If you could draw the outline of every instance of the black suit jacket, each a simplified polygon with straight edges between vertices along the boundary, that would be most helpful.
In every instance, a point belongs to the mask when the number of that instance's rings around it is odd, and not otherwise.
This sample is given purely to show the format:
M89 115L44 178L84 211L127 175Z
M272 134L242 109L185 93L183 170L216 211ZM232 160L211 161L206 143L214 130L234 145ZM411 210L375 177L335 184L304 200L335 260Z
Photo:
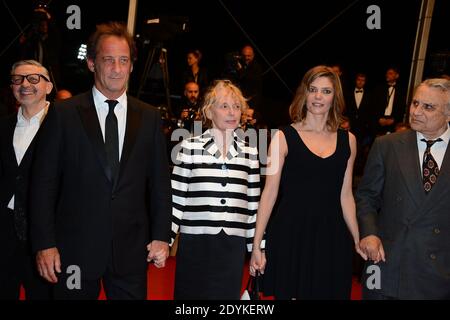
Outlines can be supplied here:
M395 126L398 123L402 122L406 109L406 94L404 89L401 85L397 84L395 87L395 93L393 103L393 107L392 111L391 116L386 118L394 118L394 124L390 126L382 127L378 124L378 120L383 117L385 117L384 114L388 102L389 96L388 92L389 88L387 84L375 88L373 96L373 108L372 106L373 116L370 117L373 121L372 124L374 131L378 134L384 134L388 131L390 132L394 132Z
M33 169L31 200L31 237L33 249L37 251L56 246L60 252L63 271L70 265L78 265L86 278L100 278L111 258L115 271L119 274L141 274L146 272L146 245L152 240L170 241L171 203L169 172L165 143L161 129L159 113L152 107L128 95L126 130L117 183L111 183L111 171L107 163L103 139L91 91L56 104L48 113L46 123L41 128L41 135L36 147Z
M244 65L243 68L238 71L238 84L240 87L245 98L249 99L248 102L249 106L255 109L260 110L262 101L262 93L263 81L262 68L256 60L254 60L248 65Z
M346 109L344 115L348 117L351 127L350 131L354 133L359 140L360 140L369 133L369 126L371 106L370 103L371 99L369 90L365 89L364 90L363 94L359 108L356 106L355 93L354 94L355 89L346 91L345 96Z
M27 231L28 211L28 191L29 173L33 156L33 151L39 131L33 139L28 148L19 166L18 164L13 144L13 140L17 119L17 112L0 120L0 248L3 248L2 252L8 252L14 249L10 244L16 242L13 238L22 232L22 236L28 237ZM20 221L21 230L17 230L14 223L14 217L11 211L7 209L8 204L13 195L15 196L14 207L14 214Z
M369 154L364 174L356 193L357 212L361 238L371 235L376 235L381 239L386 255L386 262L379 264L381 271L381 291L384 295L406 299L450 299L450 147L447 148L438 179L430 193L426 195L423 188L417 143L416 132L409 130L404 132L387 135L376 139Z

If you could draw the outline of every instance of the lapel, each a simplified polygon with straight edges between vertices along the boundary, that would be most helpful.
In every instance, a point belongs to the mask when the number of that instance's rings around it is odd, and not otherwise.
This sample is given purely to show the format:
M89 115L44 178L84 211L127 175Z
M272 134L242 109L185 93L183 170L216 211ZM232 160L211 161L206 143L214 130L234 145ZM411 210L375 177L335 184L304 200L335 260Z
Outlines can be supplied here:
M5 137L7 143L5 143L7 161L11 163L15 168L18 168L18 162L16 157L13 143L15 127L17 122L17 113L15 113L14 116L10 116L7 126L7 131L4 133L8 136Z
M31 163L31 159L29 159L31 156L33 152L34 146L37 143L35 142L38 138L38 134L39 136L40 129L46 120L47 118L48 110L53 107L51 102L45 115L44 113L44 118L43 118L41 123L35 135L29 145L24 155L20 164L19 168L23 169L23 166L29 166Z
M85 93L82 102L77 106L83 125L96 153L106 176L111 183L112 180L112 174L108 164L105 150L103 137L100 126L92 94L90 91ZM137 105L128 97L126 127L118 177L113 187L113 191L115 189L131 153L136 139L142 116L141 112Z
M394 148L399 165L400 170L404 178L412 199L417 207L420 207L426 199L426 196L422 185L422 181L417 144L417 139L416 132L412 130L408 130L398 141Z
M127 106L126 127L123 146L122 151L120 162L120 166L118 176L115 183L114 190L118 182L123 174L126 164L133 149L140 126L141 121L142 117L142 112L134 102L133 104L133 99L130 99L127 95Z
M202 136L203 139L206 139L206 143L203 146L204 150L219 160L222 156L221 151L214 142L214 139L208 129ZM240 139L235 130L233 134L233 140L229 148L226 158L230 160L235 157L239 154L243 152L242 149L246 143L241 139Z
M448 145L447 147L441 167L439 175L435 184L429 194L425 196L425 200L421 204L418 211L420 213L417 217L428 212L431 209L435 208L435 204L439 203L442 200L448 200L449 191L450 185L450 149Z
M81 103L76 106L80 115L80 117L88 137L92 145L107 178L111 183L112 179L112 174L107 161L103 137L100 126L91 90L83 94Z

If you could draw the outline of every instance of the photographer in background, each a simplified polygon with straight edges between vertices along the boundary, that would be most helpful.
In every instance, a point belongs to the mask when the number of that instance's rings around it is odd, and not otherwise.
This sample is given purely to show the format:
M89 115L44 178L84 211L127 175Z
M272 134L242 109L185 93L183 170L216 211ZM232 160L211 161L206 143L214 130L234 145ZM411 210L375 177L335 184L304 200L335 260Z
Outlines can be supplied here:
M49 72L51 80L55 85L56 92L60 79L60 60L61 38L59 33L50 13L49 12L47 6L43 4L39 4L34 10L30 23L30 27L25 32L19 39L20 49L20 59L32 59L37 61L47 68Z
M184 95L182 101L179 112L176 113L179 117L177 121L177 127L184 128L192 132L193 130L194 121L200 119L199 109L201 105L200 100L200 90L199 86L196 82L190 81L185 84Z

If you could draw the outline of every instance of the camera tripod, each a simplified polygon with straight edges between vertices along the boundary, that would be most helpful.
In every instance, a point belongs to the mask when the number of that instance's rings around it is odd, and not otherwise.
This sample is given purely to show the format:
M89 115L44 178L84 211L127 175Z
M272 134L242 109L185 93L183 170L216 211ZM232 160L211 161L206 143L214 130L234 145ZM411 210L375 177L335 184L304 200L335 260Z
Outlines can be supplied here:
M155 92L144 92L144 88L148 81L150 76L151 71L159 66L163 82L163 89L167 106L167 110L170 115L172 111L170 98L169 79L167 49L160 44L150 48L149 50L144 68L137 92L137 98L140 98L141 95L145 93L155 94Z

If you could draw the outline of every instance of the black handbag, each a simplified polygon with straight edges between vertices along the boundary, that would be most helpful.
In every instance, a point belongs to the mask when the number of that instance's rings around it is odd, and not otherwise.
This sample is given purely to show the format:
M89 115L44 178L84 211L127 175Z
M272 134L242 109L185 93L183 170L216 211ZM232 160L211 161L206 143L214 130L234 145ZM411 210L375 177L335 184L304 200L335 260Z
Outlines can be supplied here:
M250 276L245 290L241 297L241 300L260 300L261 298L261 290L260 292L261 284L261 276L259 272L257 271L254 277L250 275Z

